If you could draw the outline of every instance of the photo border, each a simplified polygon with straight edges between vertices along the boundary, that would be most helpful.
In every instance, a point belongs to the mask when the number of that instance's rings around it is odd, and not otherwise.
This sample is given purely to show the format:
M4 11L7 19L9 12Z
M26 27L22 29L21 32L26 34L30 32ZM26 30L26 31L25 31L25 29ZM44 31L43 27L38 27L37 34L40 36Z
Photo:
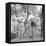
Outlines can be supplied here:
M6 3L6 43L11 43L9 44L14 43L23 43L36 42L45 42L45 4L39 4L31 3L27 3L15 2L10 2ZM43 9L42 12L44 16L43 17L43 31L44 29L43 34L43 40L31 41L27 41L15 42L11 42L11 4L18 4L31 5L42 5Z

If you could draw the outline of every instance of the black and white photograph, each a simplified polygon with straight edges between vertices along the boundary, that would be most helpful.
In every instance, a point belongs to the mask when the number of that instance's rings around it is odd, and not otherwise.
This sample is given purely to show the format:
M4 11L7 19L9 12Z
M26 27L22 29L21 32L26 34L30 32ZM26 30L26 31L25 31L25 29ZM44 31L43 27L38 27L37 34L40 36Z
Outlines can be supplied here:
M8 25L10 25L10 29L9 29L11 33L10 32L11 36L10 34L11 40L10 38L11 42L26 42L31 41L29 42L36 41L44 41L45 39L44 40L45 36L45 31L44 27L45 29L44 24L45 23L44 20L45 22L44 17L45 17L44 12L44 5L40 4L42 5L37 4L39 5L35 4L31 4L21 3L11 3L10 6L10 12L9 12L11 19L9 19L11 24Z

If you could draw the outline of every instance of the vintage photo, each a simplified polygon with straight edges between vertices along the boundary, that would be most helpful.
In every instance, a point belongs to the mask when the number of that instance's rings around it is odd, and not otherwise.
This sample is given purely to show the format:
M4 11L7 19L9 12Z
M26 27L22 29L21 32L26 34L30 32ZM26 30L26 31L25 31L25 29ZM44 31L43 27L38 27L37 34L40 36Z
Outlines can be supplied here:
M32 5L18 4L11 4L11 42L15 42L28 41L36 41L43 40L43 30L44 32L43 27L43 10L41 9L43 9L42 5Z

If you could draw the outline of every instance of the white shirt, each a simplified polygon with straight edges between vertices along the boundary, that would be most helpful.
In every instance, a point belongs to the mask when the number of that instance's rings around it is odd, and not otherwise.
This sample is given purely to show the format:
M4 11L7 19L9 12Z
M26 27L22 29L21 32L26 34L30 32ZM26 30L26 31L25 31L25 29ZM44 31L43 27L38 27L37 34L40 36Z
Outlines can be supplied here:
M34 18L33 14L30 14L28 20L33 19Z

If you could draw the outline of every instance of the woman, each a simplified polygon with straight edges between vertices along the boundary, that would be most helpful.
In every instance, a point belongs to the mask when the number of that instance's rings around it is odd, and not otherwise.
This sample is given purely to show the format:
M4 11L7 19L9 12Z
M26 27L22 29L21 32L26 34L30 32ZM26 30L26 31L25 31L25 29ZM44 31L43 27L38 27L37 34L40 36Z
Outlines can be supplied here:
M36 27L36 23L33 21L31 21L32 33L32 38L36 37L35 36Z

